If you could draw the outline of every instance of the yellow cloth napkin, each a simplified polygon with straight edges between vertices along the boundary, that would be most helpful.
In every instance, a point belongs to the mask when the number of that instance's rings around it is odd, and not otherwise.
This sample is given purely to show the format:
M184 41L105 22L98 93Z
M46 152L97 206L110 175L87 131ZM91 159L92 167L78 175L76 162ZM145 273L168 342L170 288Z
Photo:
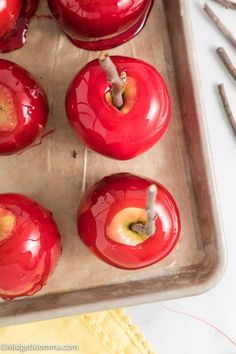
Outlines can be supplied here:
M9 327L0 328L0 353L8 354L16 352L34 353L59 353L98 354L155 354L142 334L138 331L137 327L133 325L123 309L117 309L108 311L53 320L39 322Z

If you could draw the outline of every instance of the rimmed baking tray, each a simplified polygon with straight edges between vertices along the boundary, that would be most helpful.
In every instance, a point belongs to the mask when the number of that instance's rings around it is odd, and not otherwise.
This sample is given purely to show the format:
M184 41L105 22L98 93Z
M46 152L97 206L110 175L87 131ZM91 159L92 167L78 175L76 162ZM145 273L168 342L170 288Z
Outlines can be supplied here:
M37 200L53 212L63 238L63 253L55 272L42 291L32 297L28 297L8 302L0 301L0 324L12 324L69 315L120 306L125 306L199 294L214 286L223 273L225 262L225 254L219 208L217 200L207 133L201 104L188 5L188 0L155 0L149 19L144 29L136 38L122 46L111 51L111 54L124 55L141 58L155 66L164 77L170 91L173 112L171 122L167 132L158 144L145 154L133 160L125 162L117 162L89 151L75 138L67 122L64 107L65 92L74 75L86 62L96 57L97 53L88 52L74 47L60 30L55 22L45 17L35 17L31 23L25 47L17 51L0 56L14 61L28 69L42 84L47 92L50 104L50 113L48 130L55 129L54 133L44 139L43 144L18 156L1 158L0 178L1 184L1 193L10 191L23 193ZM149 268L136 271L125 271L113 268L96 259L81 242L76 235L76 212L81 195L86 188L105 175L122 171L126 171L151 177L164 184L173 193L181 212L182 226L181 239L174 251L163 261ZM45 0L42 0L38 12L45 15L49 13Z

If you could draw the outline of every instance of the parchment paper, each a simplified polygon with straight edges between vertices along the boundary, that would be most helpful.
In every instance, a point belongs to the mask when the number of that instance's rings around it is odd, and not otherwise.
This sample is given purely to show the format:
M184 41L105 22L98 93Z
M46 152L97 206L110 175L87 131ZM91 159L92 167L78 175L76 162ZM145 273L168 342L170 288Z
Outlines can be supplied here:
M0 172L1 192L18 192L30 196L52 211L61 233L63 242L63 252L55 272L44 288L36 296L99 286L106 284L112 284L140 279L149 279L157 277L171 276L176 277L185 268L202 261L203 254L202 245L199 238L197 218L192 195L186 148L184 140L175 86L173 65L171 58L164 13L161 2L156 1L145 29L133 40L118 48L111 50L110 54L125 55L143 59L157 68L165 79L171 94L173 115L168 130L160 142L149 151L136 159L126 162L117 162L87 150L83 144L76 139L67 121L64 106L64 99L67 88L77 71L90 60L96 58L97 54L79 49L72 45L53 20L45 18L33 18L30 24L26 45L21 49L5 55L1 54L0 57L12 60L26 68L40 81L47 93L50 105L50 114L47 130L56 129L53 134L44 139L43 144L18 156L4 157L0 159ZM172 253L163 261L149 268L137 271L124 271L113 268L100 261L91 254L78 238L76 228L76 212L83 191L97 180L107 175L122 171L126 171L148 176L157 180L166 186L173 195L181 211L182 229L180 242ZM50 14L46 2L42 0L37 14ZM77 157L73 158L72 153L75 149Z

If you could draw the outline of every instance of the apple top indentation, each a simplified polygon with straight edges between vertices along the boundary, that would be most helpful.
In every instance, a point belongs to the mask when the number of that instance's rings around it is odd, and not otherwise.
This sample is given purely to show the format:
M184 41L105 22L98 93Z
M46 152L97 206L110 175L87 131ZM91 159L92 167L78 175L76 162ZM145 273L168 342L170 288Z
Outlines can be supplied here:
M18 118L17 111L14 100L12 91L6 86L0 83L0 132L13 132L17 126L19 122Z
M119 109L115 107L112 97L111 89L111 85L109 83L105 91L105 98L107 102L115 111L119 111L121 115L127 115L134 107L137 101L137 87L136 82L132 77L128 76L126 76L126 78L123 91L123 106Z
M131 246L136 246L146 241L149 237L146 235L140 235L132 230L131 226L136 223L140 223L144 224L146 220L145 210L141 208L132 207L128 207L121 210L116 214L114 216L110 223L107 227L106 232L108 238L120 244Z
M14 229L16 220L15 216L10 210L0 207L0 243L9 237L12 233Z

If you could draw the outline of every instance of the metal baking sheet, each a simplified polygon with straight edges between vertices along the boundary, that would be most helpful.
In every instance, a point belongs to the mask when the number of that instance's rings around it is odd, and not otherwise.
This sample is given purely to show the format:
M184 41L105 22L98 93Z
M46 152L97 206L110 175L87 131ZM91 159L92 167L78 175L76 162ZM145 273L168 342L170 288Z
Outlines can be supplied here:
M111 50L110 54L124 55L140 58L155 66L166 80L171 95L173 115L168 130L160 142L149 151L141 156L130 161L122 162L114 161L87 150L85 146L76 139L67 121L64 106L65 93L70 82L79 69L89 61L97 57L98 53L90 52L74 47L60 30L55 22L46 17L35 17L31 22L26 45L20 50L0 56L13 61L25 67L41 82L47 93L50 105L50 114L47 130L55 129L54 133L44 139L43 144L20 155L1 158L0 165L1 192L17 192L25 194L35 199L52 211L61 232L63 245L63 253L54 274L43 289L35 295L8 302L0 301L0 324L12 324L71 315L114 307L131 305L199 294L211 288L220 277L224 269L225 255L219 209L216 197L207 133L201 104L188 5L188 0L155 0L150 17L144 29L136 38L122 46ZM95 258L79 240L76 229L76 212L82 194L87 187L106 175L125 171L153 178L165 185L172 193L180 209L182 224L182 229L180 241L172 253L160 263L145 269L136 271L127 271L116 269ZM50 14L45 0L41 0L38 14ZM73 159L73 150L77 152L77 157Z

